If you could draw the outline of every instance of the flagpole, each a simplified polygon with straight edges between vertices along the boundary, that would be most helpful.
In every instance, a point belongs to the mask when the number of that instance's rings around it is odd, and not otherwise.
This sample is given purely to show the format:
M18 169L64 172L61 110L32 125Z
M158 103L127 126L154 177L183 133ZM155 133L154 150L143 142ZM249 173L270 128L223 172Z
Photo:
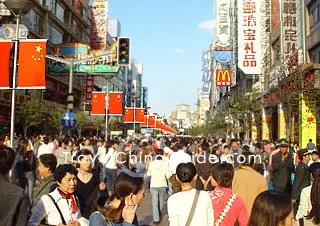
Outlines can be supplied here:
M16 15L16 29L15 42L14 55L13 74L12 83L11 102L11 113L10 132L10 144L13 149L14 130L15 118L15 108L16 90L16 80L17 74L18 48L19 40L18 42L19 36L19 31L20 15Z
M106 83L107 88L106 86L105 104L106 108L105 119L106 123L105 121L105 141L108 141L108 118L109 102L109 95L108 97L109 91L109 81L107 78Z
M136 114L135 115L136 109L136 96L134 99L134 103L133 116L134 116L133 119L134 119L133 124L133 130L134 130L133 134L135 134L135 128Z

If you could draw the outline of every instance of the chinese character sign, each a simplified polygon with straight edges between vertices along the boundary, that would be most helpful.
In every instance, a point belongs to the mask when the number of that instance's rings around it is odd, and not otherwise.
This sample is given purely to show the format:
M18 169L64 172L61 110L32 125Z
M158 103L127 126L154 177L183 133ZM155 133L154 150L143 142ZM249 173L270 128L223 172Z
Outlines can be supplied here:
M230 0L221 0L216 2L216 25L215 23L216 29L215 27L216 32L216 36L215 45L218 46L222 47L226 47L231 45L231 38L230 34L231 32L230 27L231 22L230 15Z
M107 42L107 34L108 12L108 0L92 0L91 11L91 18L90 39L90 45L92 50L103 50L106 48Z
M238 18L238 48L239 60L238 65L241 70L246 74L261 74L261 49L260 34L261 30L260 9L260 0L238 0L238 11L239 9Z
M286 64L290 68L293 66L297 66L297 60L298 62L297 55L298 55L297 48L298 43L297 42L297 0L282 0L282 26L283 30L282 37L283 48L282 46L283 55L283 59Z

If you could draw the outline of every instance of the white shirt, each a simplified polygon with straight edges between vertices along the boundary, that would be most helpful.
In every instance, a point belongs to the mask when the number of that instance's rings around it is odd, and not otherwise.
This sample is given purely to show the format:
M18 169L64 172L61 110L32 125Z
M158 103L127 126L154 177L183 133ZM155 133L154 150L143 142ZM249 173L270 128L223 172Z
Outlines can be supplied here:
M183 151L185 150L180 150L177 152L173 152L170 157L169 164L169 168L172 174L176 174L176 170L178 165L181 163L186 163L191 162L191 156L188 154Z
M151 176L151 182L150 187L160 188L161 187L167 187L167 180L165 179L169 179L171 177L171 173L169 169L168 164L163 160L155 160L150 163L147 173L147 176Z
M37 156L38 159L41 155L46 154L52 154L50 147L48 144L44 144L44 143L39 147L38 151Z
M57 225L61 223L62 223L61 217L58 211L50 197L47 195L43 195L37 204L35 208L33 213L28 222L28 226L38 226L43 219L46 218L49 225ZM71 200L66 199L61 196L58 190L58 188L57 188L52 192L50 194L57 204L60 209L65 221L66 221L67 224L70 220L79 220L81 226L85 224L81 223L82 219L80 221L81 216L79 204L78 205L77 211L76 213L72 213L71 206Z
M190 212L195 195L196 191L195 189L191 189L191 190L183 192L179 192L169 197L168 201L168 205L169 225L172 226L185 226ZM212 204L210 196L207 192L201 190L199 197L197 205L191 222L190 226L214 226L214 211L212 207Z
M112 148L110 148L109 147L108 152L105 158L106 158L106 163L104 165L105 168L112 169L117 169L116 161L117 155L116 151Z
M97 155L98 159L101 164L105 165L108 159L107 158L106 148L104 147L98 147L98 151Z
M310 197L311 193L311 189L312 185L309 186L304 188L301 193L300 198L300 202L298 208L298 210L296 216L296 220L297 220L304 217L304 216L308 215L312 208L311 200Z

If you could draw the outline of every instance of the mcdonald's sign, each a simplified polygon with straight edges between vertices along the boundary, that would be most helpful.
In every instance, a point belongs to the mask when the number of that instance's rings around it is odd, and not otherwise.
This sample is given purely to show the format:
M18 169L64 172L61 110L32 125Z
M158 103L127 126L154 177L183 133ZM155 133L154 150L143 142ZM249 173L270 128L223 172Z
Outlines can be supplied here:
M216 86L231 86L231 82L232 74L231 70L216 70Z

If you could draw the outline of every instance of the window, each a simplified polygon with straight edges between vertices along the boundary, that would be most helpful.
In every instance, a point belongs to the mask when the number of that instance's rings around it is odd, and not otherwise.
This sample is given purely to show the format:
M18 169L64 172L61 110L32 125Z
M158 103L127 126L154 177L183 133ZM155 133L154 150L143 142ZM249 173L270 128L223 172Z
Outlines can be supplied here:
M64 9L58 2L56 5L56 10L55 14L58 19L63 22L64 22Z
M50 25L48 27L48 37L47 37L52 44L58 44L62 43L63 37L63 33L59 31L54 27Z
M318 7L314 7L316 8L312 9L311 14L312 19L311 17L312 25L316 25L314 24L318 23L319 19Z
M33 10L30 10L24 17L24 23L28 28L28 29L37 34L41 36L42 36L43 23L43 19L40 14Z
M55 11L56 7L55 9L56 1L57 0L45 0L44 2L43 0L43 5L48 7L48 10L55 14Z

